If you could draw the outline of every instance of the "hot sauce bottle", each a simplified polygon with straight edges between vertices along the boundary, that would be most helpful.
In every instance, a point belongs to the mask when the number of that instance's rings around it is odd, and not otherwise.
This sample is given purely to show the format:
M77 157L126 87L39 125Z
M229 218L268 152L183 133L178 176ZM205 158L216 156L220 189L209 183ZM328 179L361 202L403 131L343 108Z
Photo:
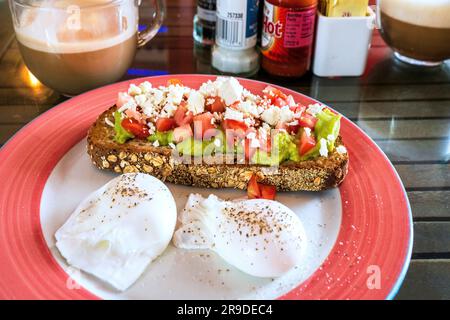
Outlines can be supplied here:
M263 12L263 25L261 42L262 62L262 68L272 75L286 77L299 77L306 73L310 67L313 42L316 13L318 0L265 0Z

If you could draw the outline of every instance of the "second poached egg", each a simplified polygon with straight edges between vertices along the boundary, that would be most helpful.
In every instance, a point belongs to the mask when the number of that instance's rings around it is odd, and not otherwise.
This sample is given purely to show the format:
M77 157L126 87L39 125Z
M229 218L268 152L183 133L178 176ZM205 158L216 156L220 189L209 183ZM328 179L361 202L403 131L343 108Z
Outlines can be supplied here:
M191 194L179 218L181 225L175 233L173 239L174 245L179 248L190 249L212 249L227 262L248 274L259 277L279 277L301 263L306 245L306 235L300 220L292 210L277 201L259 199L232 201L224 201L211 194L207 199L197 194Z

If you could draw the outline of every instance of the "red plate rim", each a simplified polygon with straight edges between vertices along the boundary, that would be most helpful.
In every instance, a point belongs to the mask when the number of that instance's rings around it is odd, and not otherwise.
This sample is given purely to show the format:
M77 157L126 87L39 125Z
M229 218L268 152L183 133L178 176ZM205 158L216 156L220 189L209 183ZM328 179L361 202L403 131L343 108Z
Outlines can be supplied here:
M102 111L114 103L117 92L126 89L130 83L137 83L148 80L157 85L165 84L169 78L178 78L188 85L194 87L205 81L217 77L210 75L183 74L140 78L121 82L90 91L62 103L41 115L25 126L10 139L0 150L0 223L0 273L0 299L99 299L84 288L71 289L66 284L68 276L54 259L44 239L40 223L40 202L43 189L49 175L62 156L85 136L88 128ZM337 240L325 261L309 278L279 299L392 299L396 294L406 274L411 256L413 235L411 210L405 190L397 173L386 156L370 137L344 116L341 125L341 134L350 156L349 173L343 184L339 188L342 201L342 221ZM246 79L238 79L251 92L260 92L268 83ZM293 95L296 100L308 104L318 101L297 92L277 86L285 92Z

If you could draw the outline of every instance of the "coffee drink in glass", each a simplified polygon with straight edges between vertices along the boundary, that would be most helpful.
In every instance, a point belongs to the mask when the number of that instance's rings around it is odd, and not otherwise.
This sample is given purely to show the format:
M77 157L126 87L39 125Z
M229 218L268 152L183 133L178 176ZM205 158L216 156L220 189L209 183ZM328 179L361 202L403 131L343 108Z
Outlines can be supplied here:
M161 24L163 15L160 1L155 1L157 13L155 23L142 33L138 33L138 2L131 0L73 0L43 1L10 0L16 36L22 57L29 70L43 83L49 87L63 94L71 96L119 80L130 66L134 58L137 47L144 44L152 38Z
M396 57L405 62L417 65L430 66L435 66L440 64L445 60L450 58L450 0L379 0L377 13L379 19L381 35L386 42L394 51Z

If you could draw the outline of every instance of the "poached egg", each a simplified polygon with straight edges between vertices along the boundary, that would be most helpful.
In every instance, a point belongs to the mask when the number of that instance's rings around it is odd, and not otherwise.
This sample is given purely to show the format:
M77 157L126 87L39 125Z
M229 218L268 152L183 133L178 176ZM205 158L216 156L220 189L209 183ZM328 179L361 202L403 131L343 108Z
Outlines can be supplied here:
M139 173L129 173L117 177L95 191L82 201L62 227L55 234L57 248L69 264L101 279L121 291L126 289L135 282L144 271L148 264L156 258L165 250L171 239L175 228L177 214L175 201L169 189L158 179L150 175Z
M179 216L180 226L176 231L173 238L173 242L176 247L186 249L209 249L214 251L227 262L246 273L258 277L279 277L301 263L307 242L305 231L299 218L291 209L276 201L261 199L230 201L224 201L211 194L207 199L197 194L190 194L185 207Z

